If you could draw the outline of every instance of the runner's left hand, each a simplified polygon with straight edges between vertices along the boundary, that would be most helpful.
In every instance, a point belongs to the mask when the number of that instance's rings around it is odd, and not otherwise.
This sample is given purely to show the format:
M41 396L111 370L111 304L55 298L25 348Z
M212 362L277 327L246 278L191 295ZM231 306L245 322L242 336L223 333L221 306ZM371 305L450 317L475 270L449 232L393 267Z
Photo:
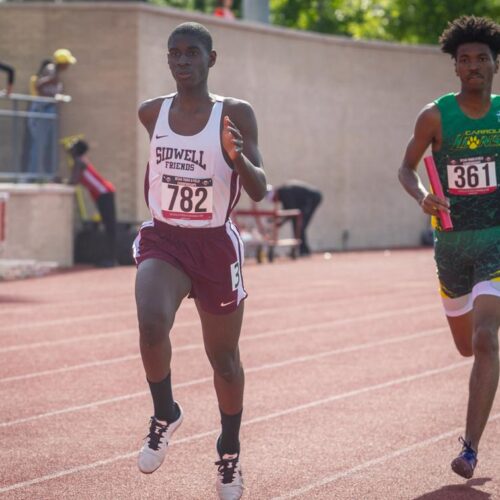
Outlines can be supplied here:
M223 147L230 159L234 161L242 154L243 146L243 139L241 134L239 130L226 114L224 118L223 126L222 139L222 143Z
M421 207L424 213L435 216L439 216L441 210L450 214L449 201L431 193L428 193L420 202Z

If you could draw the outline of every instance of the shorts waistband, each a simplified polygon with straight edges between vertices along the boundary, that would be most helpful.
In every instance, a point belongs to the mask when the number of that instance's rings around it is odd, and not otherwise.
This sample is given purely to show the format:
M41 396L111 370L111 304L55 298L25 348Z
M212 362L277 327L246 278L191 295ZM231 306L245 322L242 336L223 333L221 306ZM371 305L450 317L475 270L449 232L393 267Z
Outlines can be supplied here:
M211 236L226 235L226 224L221 226L204 228L188 227L176 226L160 221L156 219L153 219L153 225L155 229L162 233L169 234L176 234L183 238L188 237L198 238L200 237L207 236L207 237Z

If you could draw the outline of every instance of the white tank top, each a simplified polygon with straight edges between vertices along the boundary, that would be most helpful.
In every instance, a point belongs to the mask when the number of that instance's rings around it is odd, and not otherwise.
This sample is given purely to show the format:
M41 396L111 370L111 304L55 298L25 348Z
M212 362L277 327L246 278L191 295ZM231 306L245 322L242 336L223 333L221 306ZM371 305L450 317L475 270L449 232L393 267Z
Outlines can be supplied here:
M194 135L186 136L174 133L169 124L169 110L176 94L165 97L158 115L150 145L149 165L145 181L145 191L149 208L153 218L172 225L193 228L202 228L215 227L224 225L239 198L241 186L239 176L227 163L222 153L221 134L221 124L223 104L223 97L211 95L215 100L208 122L202 131Z

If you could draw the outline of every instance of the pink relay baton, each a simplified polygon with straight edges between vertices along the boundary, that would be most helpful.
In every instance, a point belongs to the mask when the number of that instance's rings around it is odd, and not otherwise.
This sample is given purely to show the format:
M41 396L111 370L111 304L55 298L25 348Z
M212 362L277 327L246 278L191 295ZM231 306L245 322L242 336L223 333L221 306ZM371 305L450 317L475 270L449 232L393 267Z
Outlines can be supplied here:
M432 156L424 157L424 162L433 193L440 197L444 199L445 198L442 187L434 160ZM445 231L449 231L453 230L453 225L451 219L450 214L443 210L439 211L442 229Z

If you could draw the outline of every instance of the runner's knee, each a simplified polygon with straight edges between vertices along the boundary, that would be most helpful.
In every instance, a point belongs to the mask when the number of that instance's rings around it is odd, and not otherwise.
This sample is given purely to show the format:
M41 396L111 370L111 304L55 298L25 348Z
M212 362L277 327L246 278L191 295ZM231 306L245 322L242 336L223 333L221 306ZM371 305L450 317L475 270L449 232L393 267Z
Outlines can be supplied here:
M482 325L477 325L474 330L473 341L473 350L475 355L481 355L498 356L499 347L498 344L498 337L497 333L494 328L488 326Z
M215 373L221 378L227 382L230 383L234 382L241 374L242 366L239 357L236 353L224 353L222 354L217 354L211 357L210 361Z
M461 356L464 356L465 358L469 358L474 355L474 352L472 348L472 344L469 342L470 343L457 342L455 339L455 345L457 349Z
M152 347L162 342L169 333L173 323L173 318L171 318L166 314L160 312L158 313L147 313L138 315L139 323L140 340L142 344Z
M465 345L457 343L456 342L456 347L460 354L461 355L465 357L469 357L473 356L474 353L471 345Z

